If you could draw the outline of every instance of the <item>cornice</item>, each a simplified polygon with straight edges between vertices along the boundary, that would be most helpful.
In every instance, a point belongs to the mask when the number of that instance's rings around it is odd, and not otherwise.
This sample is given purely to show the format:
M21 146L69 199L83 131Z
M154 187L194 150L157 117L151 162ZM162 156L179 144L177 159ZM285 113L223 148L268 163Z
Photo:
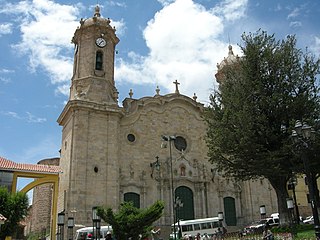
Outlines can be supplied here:
M63 123L66 119L69 114L71 114L72 111L77 110L83 109L84 110L96 111L104 113L118 114L120 118L124 115L123 112L122 108L116 105L101 104L99 103L86 101L80 100L69 100L67 104L65 106L62 112L56 121L60 124L58 125L63 125Z

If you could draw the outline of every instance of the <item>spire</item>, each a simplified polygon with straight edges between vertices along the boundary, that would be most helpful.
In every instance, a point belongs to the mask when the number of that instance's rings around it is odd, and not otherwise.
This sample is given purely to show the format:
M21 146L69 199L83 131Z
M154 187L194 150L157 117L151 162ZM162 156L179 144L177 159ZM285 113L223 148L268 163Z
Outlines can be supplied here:
M95 8L94 18L95 17L100 17L101 16L100 11L100 7L97 5Z

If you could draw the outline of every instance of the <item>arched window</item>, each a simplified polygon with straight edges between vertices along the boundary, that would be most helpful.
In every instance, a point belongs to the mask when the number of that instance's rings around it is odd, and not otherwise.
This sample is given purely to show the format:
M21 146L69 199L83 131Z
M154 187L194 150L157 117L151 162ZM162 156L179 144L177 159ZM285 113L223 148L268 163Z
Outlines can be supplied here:
M103 52L101 51L97 51L96 54L96 62L95 69L98 70L102 70L103 66Z
M136 193L132 192L127 192L129 193L125 193L124 196L124 201L127 202L132 202L134 207L139 208L140 208L140 195Z

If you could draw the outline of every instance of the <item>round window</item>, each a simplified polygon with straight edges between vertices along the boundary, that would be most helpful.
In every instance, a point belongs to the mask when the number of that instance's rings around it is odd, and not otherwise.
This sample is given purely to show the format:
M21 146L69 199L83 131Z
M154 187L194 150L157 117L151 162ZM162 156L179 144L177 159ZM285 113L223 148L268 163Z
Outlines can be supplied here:
M185 139L186 138L180 137L182 136L177 136L175 140L174 141L175 148L180 151L185 151L187 147L187 143Z
M134 142L135 140L135 135L131 134L129 134L128 133L127 138L129 142Z

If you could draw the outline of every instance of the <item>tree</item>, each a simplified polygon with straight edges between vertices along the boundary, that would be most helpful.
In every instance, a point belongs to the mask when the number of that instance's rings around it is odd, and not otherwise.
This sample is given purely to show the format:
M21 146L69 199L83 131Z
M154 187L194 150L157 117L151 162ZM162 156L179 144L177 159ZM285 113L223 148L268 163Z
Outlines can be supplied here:
M21 192L18 192L13 194L9 193L9 192L6 187L0 187L0 213L7 218L7 221L1 226L0 239L4 240L6 236L12 236L12 235L15 231L20 221L27 216L29 204L28 203L28 198L26 194Z
M296 47L296 40L294 36L289 36L280 42L272 35L260 30L255 33L242 34L243 45L241 49L244 56L236 63L226 66L223 71L224 77L220 84L219 89L214 91L210 98L210 105L203 116L208 124L207 139L210 161L216 165L218 170L222 171L226 176L242 180L256 179L262 177L268 179L276 192L279 212L283 222L287 220L287 214L286 199L288 195L286 185L293 172L303 172L303 166L301 161L294 153L291 138L291 132L296 120L309 122L319 118L319 100L316 76L319 72L319 60L315 60L309 52L304 53Z
M134 207L132 202L125 202L121 204L117 213L114 213L111 208L104 209L101 207L98 208L97 214L106 222L111 225L116 239L121 240L127 240L129 237L133 240L138 240L140 233L144 237L148 236L150 232L152 227L152 223L161 217L163 212L164 207L164 203L161 201L157 201L150 207L145 209L141 209Z

